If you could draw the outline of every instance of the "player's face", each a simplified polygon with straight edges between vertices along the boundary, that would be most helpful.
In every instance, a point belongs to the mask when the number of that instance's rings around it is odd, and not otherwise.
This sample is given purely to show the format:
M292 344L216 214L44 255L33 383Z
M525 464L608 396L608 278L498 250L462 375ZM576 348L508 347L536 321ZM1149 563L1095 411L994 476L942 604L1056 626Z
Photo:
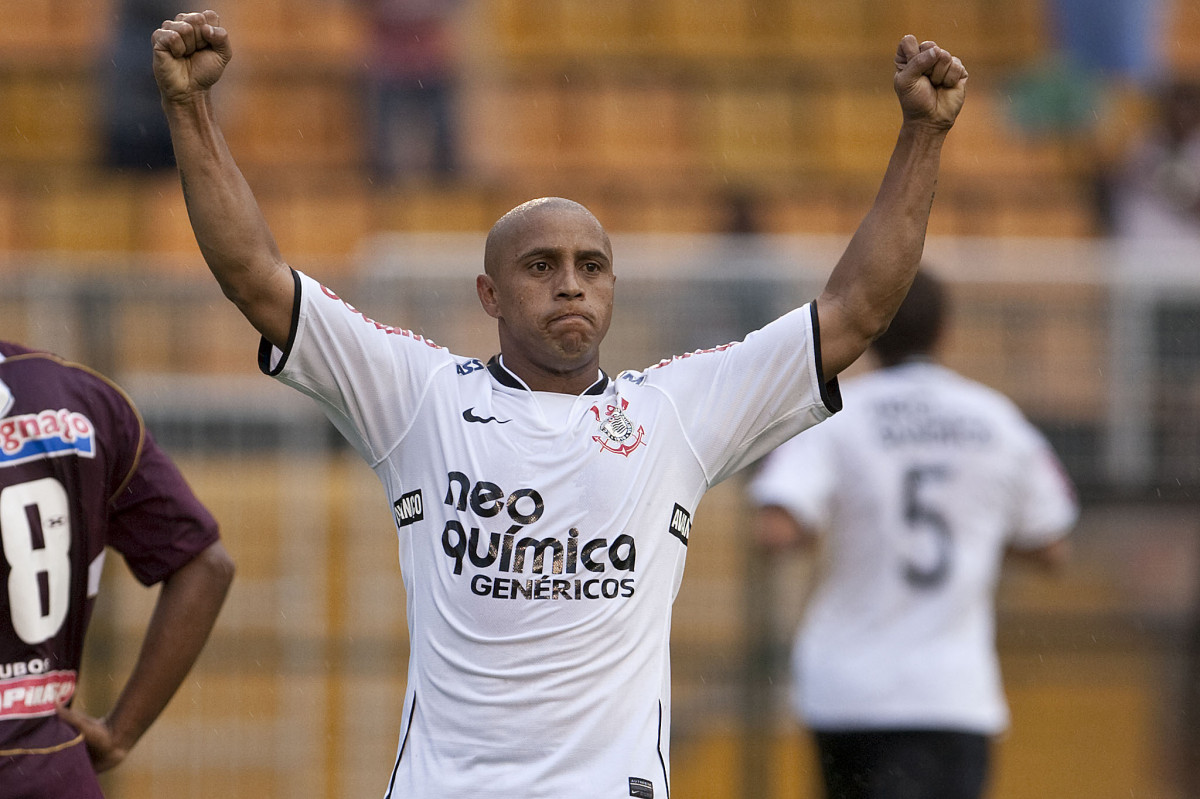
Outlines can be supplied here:
M508 228L498 240L489 262L489 275L479 276L478 288L485 311L498 320L501 348L507 363L529 382L522 369L557 377L568 377L577 374L594 380L599 364L599 346L610 325L615 280L610 243L598 221L582 206L553 204L531 210Z

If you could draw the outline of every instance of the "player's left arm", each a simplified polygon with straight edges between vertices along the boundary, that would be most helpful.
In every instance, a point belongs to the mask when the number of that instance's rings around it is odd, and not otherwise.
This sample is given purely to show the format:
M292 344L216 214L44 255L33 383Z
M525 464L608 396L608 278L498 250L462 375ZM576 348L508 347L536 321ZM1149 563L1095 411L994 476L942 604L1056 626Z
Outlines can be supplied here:
M822 368L827 381L854 362L887 327L909 287L920 261L939 168L941 147L964 102L968 73L959 59L932 41L920 42L909 34L899 42L895 59L894 87L904 116L896 145L875 200L834 269L817 303Z
M1080 518L1080 505L1074 485L1058 457L1040 431L1022 418L1021 425L1024 432L1024 454L1018 461L1018 481L1014 486L1014 529L1010 534L1006 550L1008 559L1038 567L1052 573L1064 571L1071 558L1073 547L1069 536Z
M102 772L120 764L135 744L160 714L179 687L200 653L215 622L234 574L234 562L218 540L164 580L135 666L111 711L103 718L94 718L74 708L59 706L59 715L82 732L96 772Z

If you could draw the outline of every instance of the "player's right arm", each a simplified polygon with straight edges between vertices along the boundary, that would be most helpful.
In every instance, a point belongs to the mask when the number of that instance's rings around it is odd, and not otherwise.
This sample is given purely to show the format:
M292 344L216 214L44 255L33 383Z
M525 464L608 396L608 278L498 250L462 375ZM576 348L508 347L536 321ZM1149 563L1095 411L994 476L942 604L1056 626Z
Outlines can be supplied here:
M213 10L200 13L185 13L167 21L152 36L154 71L171 135L190 221L202 254L225 294L264 337L279 348L286 346L290 330L296 285L253 195L231 155L215 117L210 89L219 79L233 54L227 33Z

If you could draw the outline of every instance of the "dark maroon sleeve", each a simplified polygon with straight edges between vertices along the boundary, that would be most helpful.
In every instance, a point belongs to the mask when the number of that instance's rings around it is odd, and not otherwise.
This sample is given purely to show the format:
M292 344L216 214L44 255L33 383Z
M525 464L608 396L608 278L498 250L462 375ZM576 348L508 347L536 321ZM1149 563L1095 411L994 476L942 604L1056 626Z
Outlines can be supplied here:
M145 585L151 585L161 581L182 567L219 538L217 522L192 492L178 469L147 432L138 463L131 477L110 502L110 520L107 543L122 554L136 578Z

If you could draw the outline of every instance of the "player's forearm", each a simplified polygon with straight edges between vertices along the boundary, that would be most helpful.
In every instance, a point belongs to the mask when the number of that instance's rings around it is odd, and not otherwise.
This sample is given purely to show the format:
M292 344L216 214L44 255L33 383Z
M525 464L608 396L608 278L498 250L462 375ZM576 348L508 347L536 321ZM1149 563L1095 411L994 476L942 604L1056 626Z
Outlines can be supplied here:
M112 733L114 746L123 753L131 749L167 705L198 657L215 622L233 577L234 567L233 561L220 543L215 543L164 582L133 671L106 721Z
M215 117L210 94L204 91L189 94L185 99L164 100L163 107L170 129L189 218L203 257L224 292L263 334L273 341L288 332L264 329L263 310L283 303L290 315L290 299L274 296L291 286L290 275L267 223L248 184L233 159Z
M887 326L896 312L920 264L940 163L940 152L947 131L913 123L904 123L874 203L857 230L832 273L818 302L818 310L834 306L846 329L844 351L823 352L823 362L831 375L852 363Z

